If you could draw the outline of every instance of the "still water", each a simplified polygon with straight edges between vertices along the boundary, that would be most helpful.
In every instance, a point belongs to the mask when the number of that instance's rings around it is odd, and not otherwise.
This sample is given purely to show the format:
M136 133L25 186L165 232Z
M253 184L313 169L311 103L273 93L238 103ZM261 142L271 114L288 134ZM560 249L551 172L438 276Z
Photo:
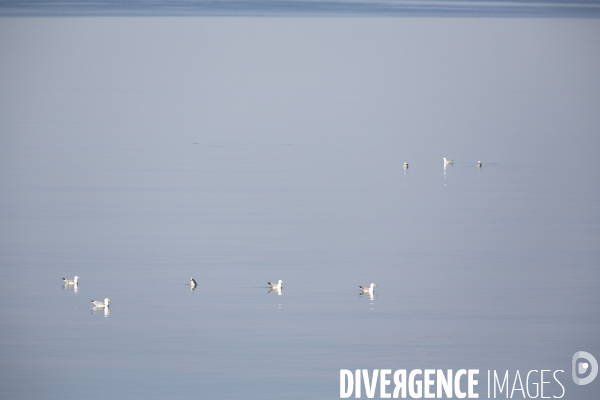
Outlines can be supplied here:
M422 0L418 1L406 0L330 0L326 1L306 0L133 0L94 2L75 0L46 0L42 2L35 0L21 0L17 1L3 0L0 4L0 16L60 16L65 17L84 16L238 16L327 16L430 17L479 17L548 18L600 18L600 4L593 0L550 0L546 1L532 0L508 1L504 0L485 1L475 0Z
M511 371L510 385L516 370L564 370L558 374L568 399L596 399L600 381L578 387L571 379L571 356L582 349L600 358L600 200L596 156L600 142L600 53L597 43L600 25L597 20L357 19L72 19L1 19L0 60L0 396L9 399L337 399L340 394L340 369L479 369L479 398L487 398L487 370ZM548 375L545 396L560 396L561 389ZM111 298L109 311L93 310L91 302ZM377 283L374 296L361 295L358 286ZM281 293L269 292L268 282L284 281ZM81 277L77 287L63 285L62 278ZM191 276L199 283L193 292L188 284ZM442 157L455 159L444 169Z

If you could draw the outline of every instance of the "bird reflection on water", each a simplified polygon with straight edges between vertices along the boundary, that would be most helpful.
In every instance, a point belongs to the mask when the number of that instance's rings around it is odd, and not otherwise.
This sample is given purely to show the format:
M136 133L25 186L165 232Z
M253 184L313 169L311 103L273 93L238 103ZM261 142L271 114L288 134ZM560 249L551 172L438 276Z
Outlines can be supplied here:
M73 288L74 293L77 294L79 290L78 285L76 284L70 284L66 283L63 285L63 289L68 289Z
M111 311L109 307L98 307L96 306L91 309L92 312L90 313L94 314L99 311L103 311L105 317L108 317L112 311Z
M269 293L277 293L278 295L282 295L282 288L280 287L276 288L270 288L268 292Z

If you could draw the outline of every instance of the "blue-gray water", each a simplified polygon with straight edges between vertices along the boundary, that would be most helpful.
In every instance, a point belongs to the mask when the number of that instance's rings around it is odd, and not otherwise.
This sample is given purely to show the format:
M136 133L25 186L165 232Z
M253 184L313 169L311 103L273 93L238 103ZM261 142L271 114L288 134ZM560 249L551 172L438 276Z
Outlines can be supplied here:
M479 368L479 398L486 398L486 370L514 371L560 370L566 399L596 399L600 380L578 387L571 379L571 356L582 349L600 358L600 197L597 154L600 147L600 21L595 19L425 19L197 18L15 19L0 19L0 372L0 397L10 399L339 399L339 369ZM112 298L110 313L92 312L90 299ZM282 296L268 292L267 281L285 280ZM376 298L360 295L358 286L376 282ZM77 289L62 287L61 277L82 277ZM192 293L187 285L192 275L200 286ZM443 168L442 157L454 158L454 165ZM561 395L556 383L544 395Z
M600 18L600 2L596 0L520 0L516 1L496 0L306 0L114 0L92 1L70 0L0 0L0 15L5 16L351 16L452 17L506 17L529 18Z

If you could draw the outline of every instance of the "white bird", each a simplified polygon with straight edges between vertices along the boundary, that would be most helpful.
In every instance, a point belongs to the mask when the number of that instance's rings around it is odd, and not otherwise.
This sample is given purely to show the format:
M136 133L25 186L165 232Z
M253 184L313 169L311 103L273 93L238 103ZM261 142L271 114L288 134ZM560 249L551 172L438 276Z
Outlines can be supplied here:
M100 308L108 308L109 306L109 304L108 303L112 301L108 298L105 298L103 302L101 301L99 301L91 300L95 307Z
M275 290L283 288L282 287L283 281L281 280L279 280L278 283L274 283L268 282L268 283L272 289L276 289Z
M479 168L483 167L482 166L482 165L481 161L478 161L477 166Z
M362 291L362 293L368 293L373 294L374 288L374 287L378 285L374 283L371 283L369 287L359 286L359 287Z
M194 278L192 277L190 282L190 286L193 291L196 288L197 284Z
M78 283L79 276L75 276L73 280L68 279L66 278L62 278L65 282L66 285L77 285Z
M408 169L409 168L409 164L405 162L403 165L404 170L405 169Z
M453 165L453 160L449 159L451 160L445 158L444 156L443 161L444 159L444 165Z

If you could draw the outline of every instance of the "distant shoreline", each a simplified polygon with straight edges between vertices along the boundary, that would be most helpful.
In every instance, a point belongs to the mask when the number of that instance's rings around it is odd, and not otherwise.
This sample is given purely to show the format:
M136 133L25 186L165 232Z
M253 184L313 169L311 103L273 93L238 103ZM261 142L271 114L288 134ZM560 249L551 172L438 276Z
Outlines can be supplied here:
M550 3L527 0L518 2L491 2L469 1L454 2L427 0L418 2L410 1L401 1L391 2L378 0L368 1L359 0L355 1L313 1L301 0L229 1L184 0L166 1L117 1L95 2L73 1L25 1L0 2L0 17L184 17L212 17L216 16L231 17L457 17L480 18L600 18L600 5L596 3L561 1Z

